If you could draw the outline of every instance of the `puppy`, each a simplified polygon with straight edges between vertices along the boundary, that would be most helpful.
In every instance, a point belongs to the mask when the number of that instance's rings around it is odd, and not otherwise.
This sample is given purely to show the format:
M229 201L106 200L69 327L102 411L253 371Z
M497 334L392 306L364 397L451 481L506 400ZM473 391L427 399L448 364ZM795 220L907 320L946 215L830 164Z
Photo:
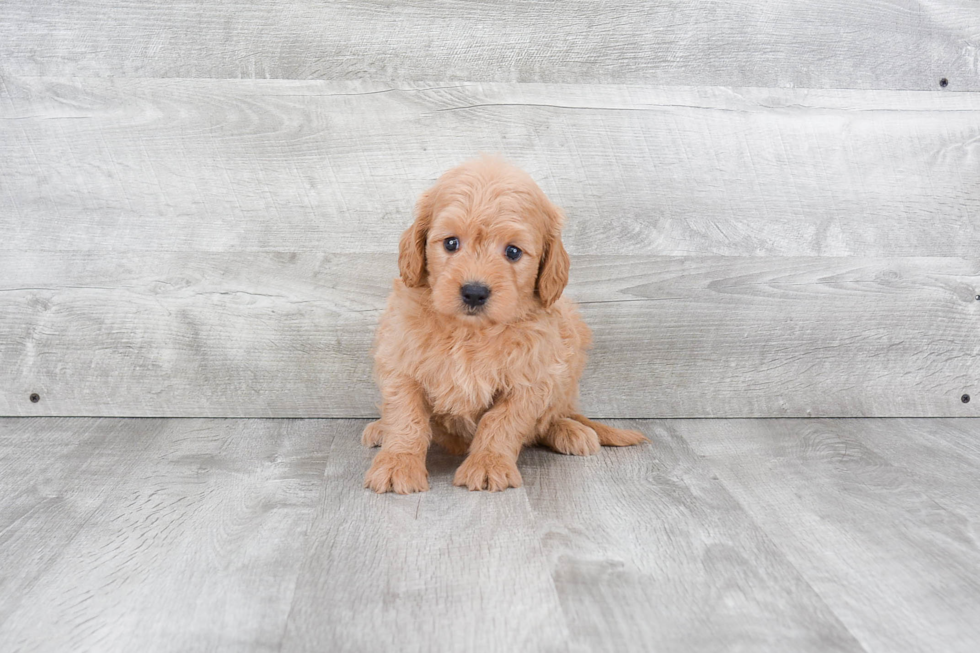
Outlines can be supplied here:
M635 445L646 439L640 432L616 429L591 421L578 413L578 385L592 336L571 301L561 296L568 280L569 258L559 237L564 217L526 173L500 160L486 157L465 163L443 175L417 202L415 221L400 238L399 274L375 335L375 372L382 396L381 419L366 426L361 439L366 446L381 446L365 479L365 486L379 493L391 491L402 494L428 490L425 456L432 439L454 454L467 455L455 475L454 484L474 490L498 491L522 485L516 459L524 445L542 444L564 454L591 455L602 445L619 446Z

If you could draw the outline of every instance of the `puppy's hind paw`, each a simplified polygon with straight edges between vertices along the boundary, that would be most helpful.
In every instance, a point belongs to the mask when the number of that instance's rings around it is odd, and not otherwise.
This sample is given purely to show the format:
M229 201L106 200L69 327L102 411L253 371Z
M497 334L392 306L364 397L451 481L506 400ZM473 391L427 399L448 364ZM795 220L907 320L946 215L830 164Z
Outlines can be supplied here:
M515 463L504 456L489 452L471 453L464 461L458 469L454 478L454 485L468 488L470 491L487 490L493 492L505 490L509 487L520 487L522 483L522 477Z
M570 416L573 420L590 428L595 431L602 446L614 446L621 447L638 445L649 441L647 437L642 433L638 431L614 428L601 423L590 420L582 415L577 414Z
M429 490L428 475L425 465L424 456L412 454L395 454L385 451L380 451L375 457L371 467L366 475L364 485L378 493L384 493L390 491L400 494L406 494Z
M545 435L541 437L541 443L562 454L584 456L596 454L600 449L600 439L595 430L574 420L567 418L561 418L552 423Z
M369 447L379 447L383 442L383 433L380 420L375 421L370 423L363 429L361 440L363 445Z

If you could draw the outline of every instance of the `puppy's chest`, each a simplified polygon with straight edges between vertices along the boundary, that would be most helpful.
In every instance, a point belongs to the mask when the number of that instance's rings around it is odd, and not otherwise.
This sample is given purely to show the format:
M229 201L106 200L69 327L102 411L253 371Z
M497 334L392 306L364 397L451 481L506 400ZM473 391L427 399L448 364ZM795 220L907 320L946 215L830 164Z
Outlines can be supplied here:
M509 384L508 371L500 353L497 349L464 343L452 343L456 346L442 347L439 352L426 358L420 366L420 381L428 396L434 412L476 419L491 406L497 394Z

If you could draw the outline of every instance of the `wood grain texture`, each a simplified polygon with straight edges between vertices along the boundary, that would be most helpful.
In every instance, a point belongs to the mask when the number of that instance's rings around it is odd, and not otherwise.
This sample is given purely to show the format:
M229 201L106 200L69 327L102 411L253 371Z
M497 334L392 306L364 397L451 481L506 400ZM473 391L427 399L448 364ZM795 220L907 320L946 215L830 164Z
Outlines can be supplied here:
M17 606L0 625L0 649L5 651L278 650L305 547L305 538L321 487L327 447L335 431L315 422L251 420L104 421L117 427L103 436L110 440L95 447L83 439L75 447L90 454L114 483L111 494L69 538L35 539L13 538L14 555L47 555L50 559L42 574L26 587L21 569L4 569L13 576ZM154 436L136 460L115 453L132 449L144 430ZM21 436L17 445L41 458L52 453ZM14 459L13 464L30 486L29 467ZM55 425L74 424L83 432L87 421L61 421ZM48 421L34 421L34 430L43 433ZM23 527L19 522L7 527L16 536Z
M408 651L831 651L974 651L980 639L980 539L978 529L980 420L657 420L620 423L647 433L651 443L582 458L529 449L520 457L525 487L497 494L471 493L450 484L459 459L434 448L427 459L432 490L415 496L375 495L360 485L374 451L360 447L358 420L289 420L0 418L0 607L0 651L338 651L398 649Z
M19 419L0 419L0 627L18 607L32 587L55 565L58 558L112 493L129 470L145 463L148 450L164 428L162 422L147 420L136 422L123 420Z
M957 88L978 90L980 18L969 0L920 1L820 0L803 4L787 1L771 3L667 0L644 3L616 0L599 4L583 0L518 2L446 0L390 3L367 0L323 3L261 0L245 4L223 1L193 3L48 0L31 4L4 2L0 33L0 60L13 73L31 75L166 77L512 81L581 83L590 82L863 88L933 89L944 76Z
M961 403L962 393L980 396L980 344L978 340L980 260L947 258L591 257L574 257L568 295L578 301L596 339L581 387L584 412L599 417L977 416L980 402ZM338 255L303 253L135 253L51 252L7 255L0 264L0 415L33 415L369 417L377 411L370 350L374 327L397 271L393 255ZM42 397L36 405L27 399L34 391Z
M576 650L590 651L862 651L861 646L722 485L714 474L668 423L640 421L618 425L643 430L652 441L637 448L608 449L588 458L562 457L541 449L524 451L520 463L528 494Z
M960 469L972 464L974 481L969 490L934 473L938 461L914 454L928 448L935 436L920 437L920 433L961 431L975 441L980 433L980 419L951 422L922 421L814 420L797 421L778 420L743 422L720 421L674 422L670 428L680 434L715 469L721 481L868 651L931 650L974 652L980 642L980 542L976 506L980 501L980 483L976 483L976 447L959 449ZM895 465L873 449L880 446L904 452L905 465ZM959 501L947 501L950 491L959 497Z
M3 396L13 414L21 414L17 406L24 403L46 414L74 414L80 405L90 405L96 413L120 411L137 416L369 416L375 412L376 392L373 385L370 351L374 326L397 270L392 256L351 257L289 253L192 254L138 253L111 255L51 253L1 259L0 332L7 335L0 346L1 365L17 374ZM36 405L27 400L33 391L42 397ZM110 408L119 398L130 407Z
M311 533L309 550L300 575L281 650L285 652L311 650L358 651L402 650L407 651L567 651L568 629L524 489L515 489L498 494L472 492L452 486L452 476L462 459L433 448L427 460L431 491L413 496L377 495L363 487L363 477L376 450L362 447L359 433L365 422L347 422L334 439L325 476L325 488Z
M976 499L980 490L980 439L978 435L979 423L968 420L951 420L926 421L906 420L897 423L889 420L875 420L859 426L862 445L911 477L917 485L928 488L930 498L954 513L967 524L966 529L974 541L980 542L980 502ZM915 437L906 437L908 432L915 432Z
M708 88L665 88L607 85L460 84L403 85L245 80L29 79L6 76L0 88L0 250L258 250L338 252L394 252L418 195L442 172L481 151L499 152L527 170L569 215L564 239L572 254L911 256L975 256L980 236L980 94Z

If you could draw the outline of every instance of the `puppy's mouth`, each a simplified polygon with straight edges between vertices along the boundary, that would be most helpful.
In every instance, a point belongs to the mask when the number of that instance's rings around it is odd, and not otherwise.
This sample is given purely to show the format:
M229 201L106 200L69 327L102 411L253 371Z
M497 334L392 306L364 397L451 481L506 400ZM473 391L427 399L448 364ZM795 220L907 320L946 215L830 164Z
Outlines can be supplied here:
M463 322L475 325L480 325L496 321L491 317L489 303L477 306L471 306L461 303L456 313L456 317Z
M462 307L462 312L465 316L472 317L478 317L483 316L486 312L486 305L475 306L469 306L464 304Z

